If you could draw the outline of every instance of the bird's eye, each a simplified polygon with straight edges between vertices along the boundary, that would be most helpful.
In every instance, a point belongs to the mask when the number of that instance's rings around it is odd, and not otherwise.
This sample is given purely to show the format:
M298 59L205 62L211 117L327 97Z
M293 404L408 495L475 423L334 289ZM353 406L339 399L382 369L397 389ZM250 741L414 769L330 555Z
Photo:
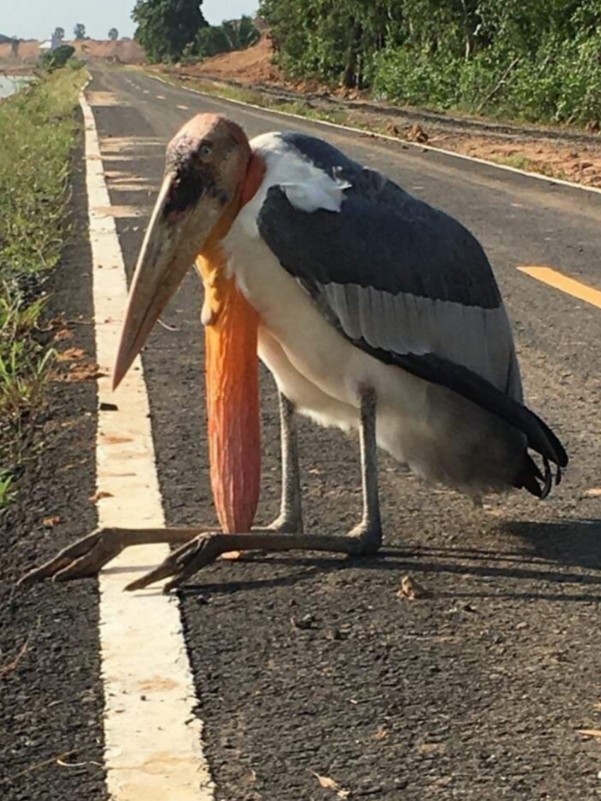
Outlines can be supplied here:
M206 157L210 156L213 148L212 144L208 142L201 143L199 150L199 155L202 157Z

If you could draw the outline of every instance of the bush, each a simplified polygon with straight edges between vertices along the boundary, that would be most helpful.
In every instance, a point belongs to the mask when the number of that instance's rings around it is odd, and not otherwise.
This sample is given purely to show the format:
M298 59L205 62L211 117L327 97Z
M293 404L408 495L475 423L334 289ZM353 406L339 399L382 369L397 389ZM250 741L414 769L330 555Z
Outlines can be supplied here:
M68 45L61 45L53 51L46 52L41 57L40 62L43 67L50 72L63 67L66 65L75 53L75 47Z
M560 40L556 35L549 34L535 53L517 53L513 50L503 48L499 42L469 59L440 53L420 52L408 46L385 50L376 56L371 76L375 93L391 101L410 105L427 106L442 110L454 108L490 113L532 121L551 121L561 123L582 123L601 119L601 33L571 41Z
M293 77L316 77L348 86L371 86L377 94L396 102L445 109L456 107L478 112L485 111L523 119L581 123L601 119L601 0L457 0L451 3L440 0L336 0L261 0L260 10L270 26L279 65Z

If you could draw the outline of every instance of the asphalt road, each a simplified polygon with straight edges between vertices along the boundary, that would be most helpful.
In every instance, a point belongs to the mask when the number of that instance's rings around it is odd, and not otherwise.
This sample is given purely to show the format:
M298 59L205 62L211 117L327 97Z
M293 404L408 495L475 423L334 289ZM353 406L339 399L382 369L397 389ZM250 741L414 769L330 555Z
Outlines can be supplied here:
M559 432L572 457L565 481L544 504L519 493L489 501L481 511L452 492L426 487L383 458L381 480L386 545L383 558L352 562L337 558L286 555L212 566L181 594L186 636L194 673L206 750L221 801L316 801L336 797L336 790L321 787L315 774L333 778L352 798L385 801L460 799L467 801L591 801L601 795L601 739L581 735L577 729L601 729L601 630L601 495L588 492L600 487L601 441L600 310L518 272L518 264L548 265L601 290L601 196L411 148L234 105L171 87L134 71L98 68L87 93L94 110L122 251L131 272L162 172L164 143L193 112L218 111L233 117L250 135L289 127L323 136L362 162L386 173L408 190L456 216L478 236L488 251L513 320L529 403ZM16 667L0 676L0 798L4 800L104 799L95 581L14 589L14 578L62 544L93 527L94 383L56 382L44 436L50 445L43 460L28 467L22 499L7 520L2 561L1 668L28 643ZM164 317L176 329L157 328L143 356L163 500L169 525L212 521L205 435L200 290L191 275ZM300 430L306 527L340 532L356 522L360 507L356 443L343 434L303 424ZM56 280L52 311L89 321L89 252L85 239L85 192L77 175L74 198L76 235ZM279 494L277 409L273 384L263 377L264 469L260 520L274 518ZM428 596L411 602L396 595L403 576L409 574L427 589ZM74 343L94 353L84 325L71 325ZM49 530L41 521L55 513L65 522Z

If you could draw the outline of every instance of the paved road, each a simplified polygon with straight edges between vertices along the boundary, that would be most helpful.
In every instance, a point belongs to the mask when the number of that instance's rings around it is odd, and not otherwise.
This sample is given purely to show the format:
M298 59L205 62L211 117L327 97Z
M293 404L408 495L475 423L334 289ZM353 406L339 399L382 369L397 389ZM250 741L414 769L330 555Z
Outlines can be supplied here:
M601 196L307 123L202 97L130 71L97 69L87 95L94 109L121 247L131 272L161 174L165 141L196 111L219 111L235 118L250 135L289 126L325 137L362 162L383 171L412 192L458 217L480 238L490 256L513 319L529 402L560 432L573 458L565 482L545 504L518 494L490 501L481 511L451 492L426 487L382 459L382 489L386 545L385 558L357 563L334 558L286 556L213 566L181 597L185 626L217 801L315 801L336 797L336 790L321 787L315 774L332 777L355 798L401 801L456 798L465 801L593 801L601 791L601 740L582 736L577 729L601 728L601 633L601 497L587 492L601 486L600 310L539 283L515 269L520 264L548 265L601 290ZM27 653L1 683L0 798L39 800L104 799L95 582L12 590L13 577L64 542L93 526L93 506L86 502L93 482L93 388L60 384L53 389L46 462L26 472L30 494L10 516L3 562L2 661L10 660L29 636ZM177 330L157 329L144 355L161 490L169 525L211 520L204 419L199 289L192 275L164 315ZM356 445L342 434L302 425L301 442L307 527L339 532L356 520L360 506ZM89 257L81 211L83 187L78 177L75 193L77 234L58 281L53 310L89 316ZM274 517L279 489L277 417L274 388L264 377L264 477L260 519ZM406 573L428 588L429 597L410 602L395 594ZM40 522L48 513L62 514L66 523L49 531ZM75 327L75 342L92 350L85 326Z

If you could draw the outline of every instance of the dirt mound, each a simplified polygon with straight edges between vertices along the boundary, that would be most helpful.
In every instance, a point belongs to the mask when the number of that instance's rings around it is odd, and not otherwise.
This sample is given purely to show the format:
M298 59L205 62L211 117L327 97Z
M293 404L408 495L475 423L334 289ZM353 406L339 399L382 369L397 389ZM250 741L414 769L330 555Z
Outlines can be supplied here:
M131 64L139 64L145 62L145 54L143 48L136 42L132 40L119 41L99 40L86 40L79 42L68 42L76 48L76 53L78 56L92 60L108 60L116 63Z
M0 60L4 60L17 63L36 60L39 56L40 52L39 48L41 43L36 40L20 41L18 47L16 57L12 51L12 47L11 43L4 43L0 44Z
M207 75L232 79L249 84L264 83L284 83L284 79L278 68L272 64L273 49L270 38L263 36L256 44L244 50L226 53L215 56L195 65L186 65L182 70L189 74Z
M74 46L78 57L92 61L96 60L127 64L139 64L144 62L145 56L143 49L133 40L104 41L91 39L79 41L66 41L65 44ZM4 62L8 65L36 62L40 55L40 42L36 40L20 41L16 55L12 51L11 43L0 44L0 62Z

